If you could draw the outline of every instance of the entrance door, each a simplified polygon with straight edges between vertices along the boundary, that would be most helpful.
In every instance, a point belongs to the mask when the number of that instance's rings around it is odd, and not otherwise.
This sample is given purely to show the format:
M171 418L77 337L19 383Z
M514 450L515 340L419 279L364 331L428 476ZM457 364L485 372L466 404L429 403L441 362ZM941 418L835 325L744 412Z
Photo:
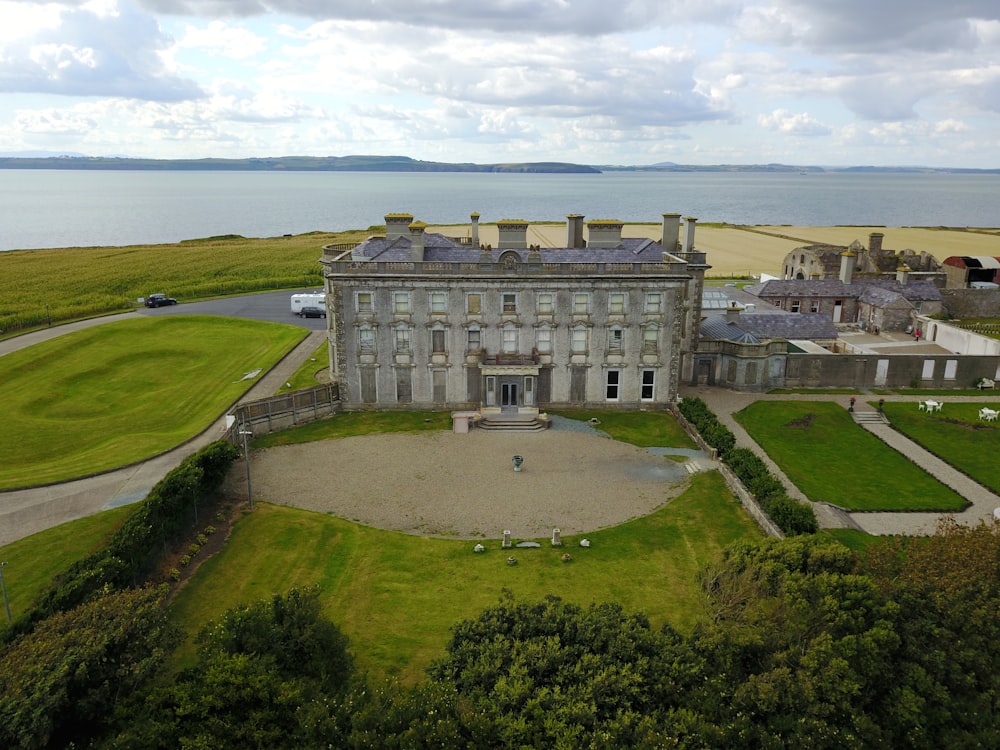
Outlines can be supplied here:
M501 408L517 408L518 404L518 383L509 381L501 381Z

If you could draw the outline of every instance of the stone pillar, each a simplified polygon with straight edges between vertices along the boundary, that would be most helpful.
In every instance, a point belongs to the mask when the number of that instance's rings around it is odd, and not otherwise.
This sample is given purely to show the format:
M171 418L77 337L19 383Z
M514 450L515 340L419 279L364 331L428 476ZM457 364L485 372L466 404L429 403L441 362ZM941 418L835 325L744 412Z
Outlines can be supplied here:
M511 531L506 529L503 533L502 548L511 548L512 546Z
M678 251L679 247L679 238L680 214L674 213L664 213L661 218L663 218L661 243L665 251L669 253L674 253Z
M562 546L561 534L560 529L554 528L552 532L552 537L551 542L552 546L557 547Z
M685 217L685 233L684 252L687 253L693 252L695 245L695 226L697 219L694 217Z

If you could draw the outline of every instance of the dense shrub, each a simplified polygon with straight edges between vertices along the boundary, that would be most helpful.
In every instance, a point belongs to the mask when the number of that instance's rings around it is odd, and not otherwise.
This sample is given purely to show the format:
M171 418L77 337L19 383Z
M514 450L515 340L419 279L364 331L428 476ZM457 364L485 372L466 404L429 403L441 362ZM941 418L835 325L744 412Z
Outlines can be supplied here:
M770 471L762 459L750 449L735 447L735 435L721 423L700 398L685 398L679 405L681 413L698 431L707 444L717 449L721 460L727 465L757 501L761 508L784 533L790 535L815 532L818 528L818 523L811 507L796 501L786 495L784 486Z
M154 566L167 543L196 521L196 506L199 501L218 491L226 474L227 467L240 455L238 449L226 442L218 441L188 457L153 488L145 500L137 504L104 548L75 563L64 573L57 577L53 585L42 593L32 608L8 632L8 638L26 631L35 623L57 612L65 611L84 603L100 592L123 589L136 584L148 570Z

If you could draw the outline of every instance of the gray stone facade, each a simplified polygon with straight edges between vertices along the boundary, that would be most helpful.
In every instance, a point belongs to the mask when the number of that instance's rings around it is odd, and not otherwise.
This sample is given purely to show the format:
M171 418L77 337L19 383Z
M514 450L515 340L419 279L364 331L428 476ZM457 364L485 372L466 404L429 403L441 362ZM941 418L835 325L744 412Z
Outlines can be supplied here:
M387 232L343 253L324 248L331 372L347 408L424 408L520 410L591 406L630 408L662 406L676 399L684 368L692 368L691 354L696 346L706 257L693 247L694 219L687 220L686 242L679 243L679 216L665 213L661 241L621 238L621 222L591 222L588 242L581 235L582 216L569 216L566 248L545 248L527 245L527 221L500 221L499 248L476 246L478 215L473 215L473 242L425 233L425 225L405 213L386 216Z

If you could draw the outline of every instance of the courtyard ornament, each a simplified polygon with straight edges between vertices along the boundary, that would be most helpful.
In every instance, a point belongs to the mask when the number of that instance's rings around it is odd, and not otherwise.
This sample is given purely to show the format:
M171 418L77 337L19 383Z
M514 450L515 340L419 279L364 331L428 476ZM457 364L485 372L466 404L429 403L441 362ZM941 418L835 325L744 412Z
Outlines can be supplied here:
M522 464L524 459L521 455L515 455L512 457L512 461L514 468L515 472L520 472Z

